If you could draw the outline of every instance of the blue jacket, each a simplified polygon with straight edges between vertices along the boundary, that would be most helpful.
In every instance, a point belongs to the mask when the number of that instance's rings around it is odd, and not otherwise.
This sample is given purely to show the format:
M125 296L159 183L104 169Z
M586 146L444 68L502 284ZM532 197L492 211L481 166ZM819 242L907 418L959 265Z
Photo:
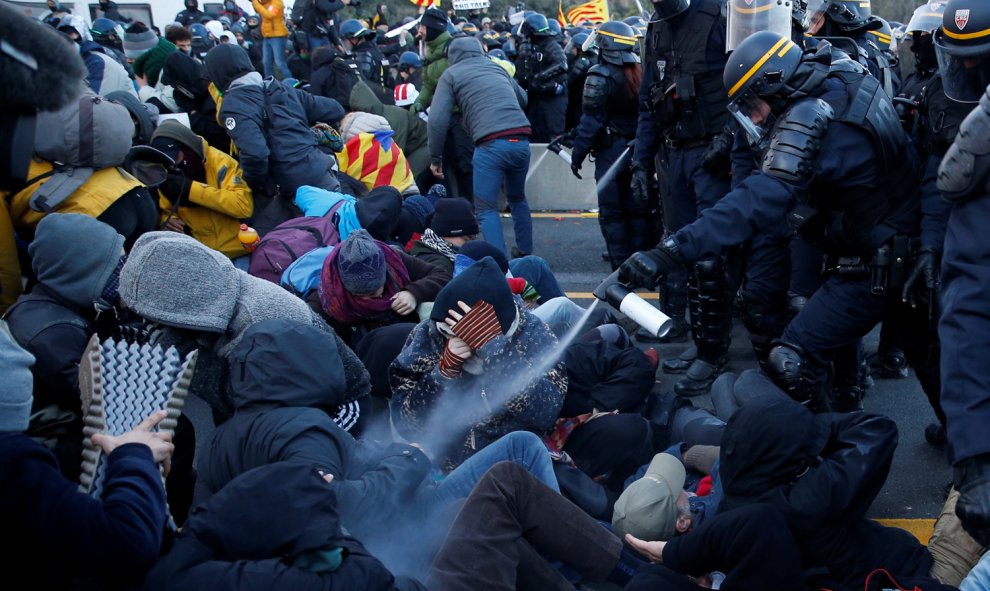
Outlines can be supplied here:
M22 433L4 432L0 434L0 519L4 524L4 536L12 541L0 557L0 567L11 580L31 581L30 587L40 589L68 589L72 576L89 576L119 580L138 579L159 557L167 516L165 496L160 474L148 447L140 444L124 444L110 453L102 502L78 491L78 484L63 477L52 453Z

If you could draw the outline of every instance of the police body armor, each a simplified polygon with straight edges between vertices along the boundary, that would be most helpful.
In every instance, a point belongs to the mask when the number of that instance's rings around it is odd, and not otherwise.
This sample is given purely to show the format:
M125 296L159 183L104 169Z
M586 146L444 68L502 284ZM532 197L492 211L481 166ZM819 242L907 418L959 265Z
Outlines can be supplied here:
M648 27L643 55L643 67L653 69L653 83L649 89L649 105L658 125L667 139L676 142L697 142L721 132L730 116L727 107L729 101L723 83L721 70L711 71L706 61L710 35L713 28L726 29L725 4L716 0L696 0L690 12L667 21L660 21L655 14Z
M385 86L385 77L382 63L386 60L384 56L372 42L368 41L364 41L354 48L353 56L354 62L357 66L359 71L362 76L373 88Z
M622 68L611 64L603 63L594 66L590 69L584 85L583 104L585 112L605 114L605 127L608 131L599 134L595 147L604 147L606 141L608 145L620 138L631 138L635 136L638 119L638 97L628 95L627 84Z
M553 37L545 37L532 44L524 67L528 90L536 94L551 95L556 94L556 85L567 86L568 74L567 59L560 44Z
M788 221L799 233L829 255L839 257L859 257L866 261L873 260L879 242L897 233L892 230L886 237L876 231L877 225L912 203L905 197L917 180L917 171L905 134L891 102L875 78L858 72L841 71L831 73L845 84L845 94L829 102L813 97L802 99L791 105L775 124L762 159L763 173L797 186L808 186L798 207L788 214ZM865 131L872 140L879 168L871 183L854 187L838 187L815 181L816 166L831 121L844 122Z
M943 156L955 139L960 126L965 118L972 109L972 104L958 102L950 99L945 95L943 83L940 75L935 75L925 87L922 92L919 109L921 115L922 123L919 127L921 143L928 155Z

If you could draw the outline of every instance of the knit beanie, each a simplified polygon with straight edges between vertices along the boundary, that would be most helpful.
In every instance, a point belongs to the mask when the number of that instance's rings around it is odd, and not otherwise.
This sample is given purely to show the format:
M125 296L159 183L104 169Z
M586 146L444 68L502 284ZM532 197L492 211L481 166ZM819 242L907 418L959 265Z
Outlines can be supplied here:
M458 197L456 198L446 198L438 200L434 207L435 211L431 224L431 228L439 237L450 237L471 236L479 234L479 226L475 216L472 204L466 198Z
M153 86L157 85L162 70L169 55L177 50L176 46L166 39L162 38L157 38L157 44L147 51L143 53L134 61L133 66L134 73L139 76L145 76L149 85Z
M33 377L30 369L35 360L32 355L19 346L9 333L6 324L0 320L0 377L5 385L0 390L0 432L22 432L27 430L33 401Z
M435 300L430 317L434 322L442 322L448 315L448 309L460 310L456 302L462 301L471 307L480 301L485 301L493 306L503 334L507 334L516 318L516 308L514 298L503 273L493 258L485 257L455 277L440 291Z
M336 263L339 275L344 286L352 295L368 295L373 294L385 284L387 267L384 254L379 245L365 230L359 230L354 232L340 244L336 259Z
M429 221L435 210L433 204L426 198L420 195L414 195L404 199L402 205L403 210L409 212L420 226L425 229L428 225Z
M431 7L425 11L421 19L420 24L426 28L426 40L431 41L435 39L447 30L448 19L446 14L442 10L435 7Z
M173 232L150 232L141 236L134 245L121 272L119 289L122 301L127 307L146 319L170 326L192 330L225 333L234 315L241 286L240 273L226 256L202 244L189 236Z
M509 271L508 260L503 251L489 242L479 239L467 242L458 249L458 253L467 257L476 262L486 257L491 257L497 264L504 276Z
M362 133L372 133L378 131L390 131L391 128L388 122L384 117L370 113L359 111L352 111L343 117L340 124L340 134L342 139L346 142L355 136Z
M150 29L142 22L135 22L125 29L122 41L123 50L126 57L132 59L136 59L153 48L158 44L158 38L154 31Z
M434 207L439 200L447 196L447 192L446 188L443 184L437 183L430 187L425 196L431 202Z

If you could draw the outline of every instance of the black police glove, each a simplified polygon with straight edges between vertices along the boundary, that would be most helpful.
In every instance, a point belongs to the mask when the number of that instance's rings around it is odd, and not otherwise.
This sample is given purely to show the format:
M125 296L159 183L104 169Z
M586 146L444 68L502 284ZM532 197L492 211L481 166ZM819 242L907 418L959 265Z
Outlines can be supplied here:
M990 454L984 454L961 461L954 468L954 485L960 494L956 506L956 513L959 518L964 529L979 543L985 547L990 546Z
M902 300L914 307L928 303L932 295L938 287L939 279L939 255L934 249L926 248L919 252L917 260L906 281L902 291Z
M724 130L714 137L705 153L702 155L700 165L704 170L717 177L723 176L729 173L731 169L731 160L730 156L733 142L733 136L729 131Z
M662 277L683 266L683 260L678 251L676 245L672 240L668 239L661 245L651 250L636 252L623 262L619 269L618 280L631 289L641 288L652 289L657 285Z
M158 187L160 191L173 206L180 201L187 201L191 187L192 181L181 174L177 173L170 173L162 184Z
M649 203L651 196L651 187L652 183L651 174L648 165L642 162L635 162L632 166L632 176L631 187L633 199L639 203Z
M580 174L581 162L574 160L573 159L570 168L572 173L576 178L580 179L584 178Z

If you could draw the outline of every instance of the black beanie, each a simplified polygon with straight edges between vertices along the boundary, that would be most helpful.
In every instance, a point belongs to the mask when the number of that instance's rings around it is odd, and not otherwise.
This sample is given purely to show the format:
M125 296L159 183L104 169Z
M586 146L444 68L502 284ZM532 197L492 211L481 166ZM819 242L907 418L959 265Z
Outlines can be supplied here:
M447 198L439 199L434 206L434 212L430 227L439 237L450 237L473 236L479 234L479 226L475 216L472 204L466 198Z
M421 18L420 24L426 28L426 40L431 41L435 39L447 29L448 20L446 14L441 10L434 7L427 9Z
M493 306L503 334L507 333L516 318L516 307L513 295L503 273L493 258L485 257L463 271L443 287L435 299L430 318L436 322L442 322L448 315L448 310L460 310L457 302L462 301L471 306L482 300Z
M508 259L503 251L489 242L480 239L467 242L460 247L457 252L469 258L474 261L479 261L487 256L493 258L503 273L504 274L509 272Z

